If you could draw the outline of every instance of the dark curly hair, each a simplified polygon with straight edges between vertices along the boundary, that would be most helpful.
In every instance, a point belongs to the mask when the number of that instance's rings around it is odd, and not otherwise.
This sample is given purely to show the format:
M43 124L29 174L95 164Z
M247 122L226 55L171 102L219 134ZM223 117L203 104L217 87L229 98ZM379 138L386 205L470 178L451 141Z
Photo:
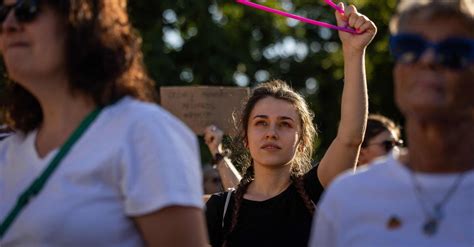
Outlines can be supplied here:
M58 12L66 25L66 69L69 81L69 87L72 93L78 92L90 96L98 106L105 106L111 104L124 96L128 95L144 101L156 101L156 94L154 83L147 74L143 64L143 55L141 51L141 39L130 23L127 12L127 0L36 0L40 7L46 5ZM31 93L17 83L7 79L1 102L3 119L8 126L23 132L28 132L38 127L42 121L43 117L42 111L38 101Z

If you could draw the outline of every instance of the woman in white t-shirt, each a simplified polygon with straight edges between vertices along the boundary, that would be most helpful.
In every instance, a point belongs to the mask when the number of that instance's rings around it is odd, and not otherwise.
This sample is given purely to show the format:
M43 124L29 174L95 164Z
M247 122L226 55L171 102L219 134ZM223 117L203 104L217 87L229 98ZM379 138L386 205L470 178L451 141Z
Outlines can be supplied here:
M399 13L392 18L390 47L396 61L394 71L395 100L405 118L408 146L407 153L394 152L385 159L372 164L369 169L361 169L354 174L347 174L338 178L331 184L320 202L313 226L310 246L341 247L391 246L444 247L474 247L474 98L472 94L474 88L474 2L470 0L456 0L443 1L437 0L417 1L400 1Z
M3 109L5 122L16 132L0 142L0 245L4 247L13 246L170 246L202 246L207 242L202 211L202 195L198 148L195 136L177 119L153 103L155 93L153 81L148 77L143 67L140 40L128 21L125 0L60 1L56 0L3 0L0 5L0 49L10 81L6 84Z

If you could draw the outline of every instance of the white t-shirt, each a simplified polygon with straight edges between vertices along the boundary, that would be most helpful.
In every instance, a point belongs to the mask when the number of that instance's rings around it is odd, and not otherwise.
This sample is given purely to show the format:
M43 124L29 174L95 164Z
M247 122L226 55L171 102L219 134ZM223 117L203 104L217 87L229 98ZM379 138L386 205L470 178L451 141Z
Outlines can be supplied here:
M396 159L395 155L391 155L373 165L357 171L355 175L347 173L336 179L329 187L323 196L313 222L310 246L322 246L326 247L341 246L365 247L370 246L382 246L387 247L394 246L439 247L474 246L474 169L465 173L458 188L443 207L444 217L439 223L437 233L431 236L426 235L422 230L422 226L427 219L419 199L416 195L415 186L409 170ZM425 204L431 211L434 204L442 200L459 174L437 174L417 173L416 178L422 189L422 197ZM389 224L390 219L396 219L394 224Z
M95 121L73 147L50 178L41 192L23 210L0 242L0 246L82 246L139 246L143 245L140 235L130 217L144 215L172 205L203 208L199 151L195 135L182 123L169 113L156 105L139 101L126 97L115 104L105 108ZM27 135L15 134L0 142L0 220L3 220L15 204L18 197L43 170L59 150L52 151L43 158L39 158L34 145L36 136L35 131Z

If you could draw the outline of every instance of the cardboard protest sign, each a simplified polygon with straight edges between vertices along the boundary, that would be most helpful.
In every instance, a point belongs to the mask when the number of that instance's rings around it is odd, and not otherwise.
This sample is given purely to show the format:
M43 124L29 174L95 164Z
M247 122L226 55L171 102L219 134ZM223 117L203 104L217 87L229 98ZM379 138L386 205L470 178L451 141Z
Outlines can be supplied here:
M161 106L163 107L183 121L197 134L202 135L205 129L208 125L213 124L224 131L224 133L232 135L236 133L232 119L232 113L240 108L249 95L249 88L235 87L199 86L191 86L189 87L160 87Z

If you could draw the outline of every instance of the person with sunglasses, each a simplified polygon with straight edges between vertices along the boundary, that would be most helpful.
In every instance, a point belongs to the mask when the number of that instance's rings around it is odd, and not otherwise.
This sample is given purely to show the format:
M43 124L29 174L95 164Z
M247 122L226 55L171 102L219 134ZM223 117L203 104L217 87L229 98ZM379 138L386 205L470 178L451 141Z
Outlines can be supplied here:
M382 115L376 114L370 114L368 117L366 129L364 137L359 155L358 166L368 164L381 157L385 156L393 150L399 148L404 143L400 138L400 128L390 119Z
M154 103L155 97L154 83L148 76L143 65L140 39L128 20L126 0L2 0L0 4L0 50L8 76L2 99L3 119L16 132L0 142L0 246L191 246L204 246L207 242L203 213L202 186L198 146L196 137L183 123Z
M334 181L321 200L313 226L310 246L409 246L474 246L474 106L474 31L474 2L470 0L454 0L446 1L432 0L428 1L402 1L398 13L392 20L391 27L392 35L390 46L396 61L394 72L395 98L398 106L405 117L408 146L408 154L391 155L383 162L371 165L369 169L360 169L354 174L345 174Z

